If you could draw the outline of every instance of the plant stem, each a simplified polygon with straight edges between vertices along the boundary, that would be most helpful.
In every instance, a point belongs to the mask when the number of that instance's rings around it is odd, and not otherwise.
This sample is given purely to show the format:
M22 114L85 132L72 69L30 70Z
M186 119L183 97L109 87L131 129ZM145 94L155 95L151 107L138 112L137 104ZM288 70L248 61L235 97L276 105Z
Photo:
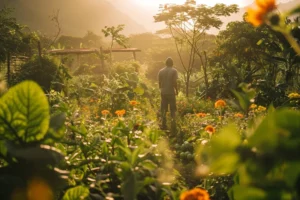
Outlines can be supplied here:
M284 33L283 34L288 41L291 45L295 51L298 55L299 57L300 55L300 47L295 39L291 34L287 33L282 32Z

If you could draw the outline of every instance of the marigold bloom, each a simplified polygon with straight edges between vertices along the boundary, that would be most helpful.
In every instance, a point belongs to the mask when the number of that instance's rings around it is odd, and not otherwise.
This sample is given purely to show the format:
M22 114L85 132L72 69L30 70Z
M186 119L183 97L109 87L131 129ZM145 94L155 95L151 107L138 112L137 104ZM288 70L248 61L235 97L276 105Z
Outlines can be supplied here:
M106 110L102 110L101 113L103 115L107 115L111 112L107 110Z
M255 2L258 7L262 9L266 12L272 11L272 10L276 9L276 1L274 0L256 0Z
M208 114L204 113L200 113L202 112L198 113L195 115L198 117L204 117Z
M264 23L263 22L266 15L266 14L275 9L276 9L276 4L275 0L256 0L255 2L256 7L254 8L248 8L247 12L248 14L246 20L250 23L257 27L258 26L259 26Z
M243 118L244 116L244 115L240 113L237 113L233 116L239 118Z
M205 131L211 134L215 132L215 128L213 126L209 125L208 124L205 128Z
M133 100L129 102L130 105L135 106L139 103L138 102L134 100Z
M300 94L296 93L291 93L287 96L291 99L296 98L300 98Z
M210 200L208 192L206 190L198 188L194 188L194 189L187 191L183 192L180 196L180 200Z
M215 108L218 108L216 109L220 108L224 108L226 106L226 102L223 100L219 100L215 102Z
M251 104L249 108L252 109L256 109L257 107L257 105L255 104Z
M262 106L258 106L257 111L260 112L266 111L266 107Z
M54 198L53 192L51 188L48 184L47 182L40 178L33 178L35 179L31 179L28 183L27 190L27 195L28 199L33 200L53 200Z
M123 108L122 110L118 110L114 113L118 115L118 117L122 117L126 112Z

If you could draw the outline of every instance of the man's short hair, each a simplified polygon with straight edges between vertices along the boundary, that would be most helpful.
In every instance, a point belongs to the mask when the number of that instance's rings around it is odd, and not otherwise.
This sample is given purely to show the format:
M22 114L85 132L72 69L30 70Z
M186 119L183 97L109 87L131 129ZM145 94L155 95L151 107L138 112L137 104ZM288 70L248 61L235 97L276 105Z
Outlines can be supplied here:
M167 65L165 66L172 67L173 66L173 62L172 58L168 57L166 60L165 64Z

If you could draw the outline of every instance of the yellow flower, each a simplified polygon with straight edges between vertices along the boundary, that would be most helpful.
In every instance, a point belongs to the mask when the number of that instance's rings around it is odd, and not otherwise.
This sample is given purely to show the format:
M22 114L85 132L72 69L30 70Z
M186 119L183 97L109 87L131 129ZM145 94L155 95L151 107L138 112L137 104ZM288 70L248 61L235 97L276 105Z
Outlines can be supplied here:
M258 106L257 111L260 112L266 111L266 107L262 106Z
M275 9L277 8L275 0L256 0L255 3L255 8L248 8L247 11L248 14L246 18L247 21L257 27L263 24L266 14L270 12Z
M101 114L106 116L107 115L111 112L107 110L103 110L102 109Z
M205 128L205 131L211 134L214 133L215 133L215 128L213 126L209 125L208 124Z
M216 109L223 108L226 106L226 102L223 100L219 100L215 102L215 107Z
M134 100L133 100L129 102L130 105L135 106L139 103L138 102Z
M118 115L118 117L122 117L126 112L123 108L122 110L118 110L114 113Z
M240 113L237 113L233 116L239 118L243 118L244 116L244 115Z
M200 113L202 112L198 113L195 115L198 117L204 117L208 114L204 113Z
M251 104L250 107L250 109L256 109L257 107L257 105L255 104Z
M287 96L291 99L296 98L300 98L300 94L296 93L291 93Z
M210 200L208 192L206 190L198 188L194 188L194 189L187 191L183 192L180 196L180 200Z
M13 200L23 199L32 200L54 200L54 196L53 192L51 188L47 182L41 178L37 177L36 177L29 180L26 188L18 188L13 191L11 198Z

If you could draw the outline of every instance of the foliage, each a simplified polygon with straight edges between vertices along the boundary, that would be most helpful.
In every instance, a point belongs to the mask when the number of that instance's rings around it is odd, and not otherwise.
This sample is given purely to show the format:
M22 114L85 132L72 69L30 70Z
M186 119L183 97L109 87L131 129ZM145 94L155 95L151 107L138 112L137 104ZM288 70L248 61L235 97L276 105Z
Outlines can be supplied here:
M6 8L2 8L0 11L0 62L4 62L7 58L8 54L12 54L22 52L27 48L28 41L28 37L23 33L23 29L24 27L17 23L15 18L11 17L12 9Z
M212 139L210 147L202 148L200 152L203 164L203 156L210 159L204 163L210 163L210 170L215 173L232 173L238 171L235 180L235 184L230 191L229 195L231 199L264 199L268 198L273 199L287 199L299 198L298 187L299 179L299 161L298 157L295 153L299 145L299 138L296 133L299 128L299 112L288 110L278 110L271 112L262 120L256 120L253 126L246 130L246 139L242 139L240 134L233 127L225 129L216 137ZM240 189L253 191L248 193L240 193Z
M110 47L110 51L112 51L112 50L114 43L115 42L121 46L124 47L128 46L127 45L128 38L126 38L126 36L120 33L120 32L124 30L125 26L126 25L122 24L115 27L116 26L109 27L105 26L105 27L102 31L105 37L111 37ZM112 52L110 52L110 61L112 64Z
M117 74L121 75L125 73L132 73L137 72L137 74L140 70L141 66L139 62L135 61L131 61L115 62L112 67L111 72L111 74Z
M37 56L33 56L29 61L25 63L13 74L12 81L12 85L22 82L24 80L32 80L36 82L46 91L50 91L53 82L57 82L60 83L54 89L60 90L62 89L61 85L65 82L64 78L65 79L71 78L70 77L67 72L63 65L58 65L56 61L50 57L46 56L41 57Z
M33 196L38 199L49 194L49 196L54 195L57 190L62 190L66 183L60 176L65 174L54 170L63 159L63 155L52 146L53 144L50 139L55 135L60 139L63 135L63 122L64 118L60 118L60 122L57 115L50 116L48 101L42 89L35 83L31 81L26 81L11 88L1 97L0 102L1 111L0 116L1 129L0 136L1 147L0 156L0 173L1 179L0 184L2 189L0 193L1 198L8 199L13 196L29 195L29 190ZM37 190L43 190L45 193L38 192ZM40 189L35 189L37 187Z
M224 4L217 4L213 7L208 7L205 5L196 5L196 1L192 0L188 0L182 5L177 5L167 4L162 7L160 13L154 16L156 22L165 22L167 29L171 35L174 39L178 55L181 61L181 64L184 70L184 79L186 88L185 89L186 96L188 96L189 92L190 77L194 71L195 65L195 60L197 55L201 62L203 69L205 78L206 90L208 87L208 79L206 70L207 64L206 52L203 48L203 44L206 42L205 39L207 35L205 32L211 28L218 28L221 26L222 22L219 17L222 16L230 16L231 13L237 12L237 5L233 5L227 6ZM182 52L189 52L189 58L187 63L183 63Z

